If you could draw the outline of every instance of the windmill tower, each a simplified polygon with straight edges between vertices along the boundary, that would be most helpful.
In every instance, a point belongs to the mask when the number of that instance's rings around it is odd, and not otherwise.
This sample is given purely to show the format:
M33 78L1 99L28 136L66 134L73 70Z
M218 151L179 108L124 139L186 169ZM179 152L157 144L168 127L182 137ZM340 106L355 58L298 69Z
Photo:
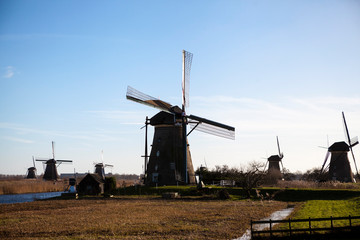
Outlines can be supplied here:
M45 172L43 176L43 179L46 180L57 180L59 176L57 171L57 167L62 163L64 162L68 162L72 163L72 160L55 160L54 143L54 141L52 141L52 152L53 158L49 159L36 159L36 161L40 161L46 164ZM57 166L55 165L58 164Z
M277 139L278 155L271 155L267 160L267 161L266 165L269 165L268 166L268 174L272 174L275 176L279 176L279 178L282 178L282 174L280 169L280 165L281 163L281 168L283 171L283 167L282 160L284 156L282 152L280 150L280 146L278 138L278 136L275 138ZM265 167L266 170L266 166Z
M321 173L328 169L329 173L328 174L328 180L333 181L350 182L354 182L354 179L349 160L348 156L348 152L351 151L352 156L356 171L358 177L359 175L354 154L352 148L359 143L357 136L351 139L350 136L345 118L344 112L342 112L342 116L345 135L345 141L336 142L329 147L324 162L322 166ZM330 162L329 165L326 165L328 159L331 154Z
M168 103L145 94L135 89L128 86L126 97L130 100L163 110L150 118L146 118L145 127L146 127L145 142L145 165L144 169L145 173L144 177L146 185L165 185L188 184L195 184L195 176L187 136L194 130L196 130L215 135L231 139L235 139L235 128L203 118L192 115L187 115L185 110L189 102L189 85L192 54L183 50L183 62L182 95L182 108ZM154 134L150 156L147 152L147 124L154 126ZM187 134L187 127L188 123L192 128Z
M103 170L107 167L113 167L113 165L108 164L104 164L103 157L103 152L102 150L102 154L101 156L102 162L100 163L95 163L95 169L94 173L96 173L103 179L105 179L105 170Z
M33 167L28 168L26 176L26 179L36 179L36 170L34 156L33 157Z

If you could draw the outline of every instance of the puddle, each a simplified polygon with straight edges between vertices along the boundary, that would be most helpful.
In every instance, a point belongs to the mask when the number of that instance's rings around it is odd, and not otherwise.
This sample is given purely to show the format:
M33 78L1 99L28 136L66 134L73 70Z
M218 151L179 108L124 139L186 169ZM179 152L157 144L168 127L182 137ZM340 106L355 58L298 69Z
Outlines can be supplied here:
M268 218L260 219L263 220L282 220L289 216L294 209L295 208L289 207L291 208L286 208L275 212L271 214ZM245 233L239 238L233 240L250 240L251 238L251 230L249 229L247 229ZM257 225L253 225L253 229L256 230L262 230L269 227L269 224L255 224ZM276 225L278 223L273 223L272 226Z
M7 204L16 203L31 202L40 199L46 199L54 197L61 196L61 194L64 192L46 192L44 193L36 193L18 194L4 195L0 195L0 204Z

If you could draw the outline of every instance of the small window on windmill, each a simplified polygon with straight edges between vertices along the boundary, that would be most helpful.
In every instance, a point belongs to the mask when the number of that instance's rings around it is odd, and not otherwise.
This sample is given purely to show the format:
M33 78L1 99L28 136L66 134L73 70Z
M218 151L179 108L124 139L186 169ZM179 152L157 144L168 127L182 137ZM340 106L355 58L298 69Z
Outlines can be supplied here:
M156 154L157 157L161 156L160 155L160 151L158 150Z
M152 173L152 181L154 182L158 182L158 173Z
M158 169L158 165L156 164L154 168L156 172Z
M161 138L160 136L157 140L158 144L159 143L161 142Z
M173 162L170 163L170 168L171 170L175 170L175 163Z

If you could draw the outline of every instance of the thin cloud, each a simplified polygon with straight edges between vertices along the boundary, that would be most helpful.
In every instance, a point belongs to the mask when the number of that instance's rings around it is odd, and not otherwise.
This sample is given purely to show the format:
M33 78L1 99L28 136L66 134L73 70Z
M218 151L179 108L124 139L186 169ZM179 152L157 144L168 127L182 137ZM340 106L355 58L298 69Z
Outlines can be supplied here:
M33 143L33 141L25 139L12 137L4 136L6 137L2 137L3 139L8 140L15 142L17 142L29 144Z
M5 75L4 73L3 77L8 79L13 77L15 73L15 68L11 66L7 66L5 71Z

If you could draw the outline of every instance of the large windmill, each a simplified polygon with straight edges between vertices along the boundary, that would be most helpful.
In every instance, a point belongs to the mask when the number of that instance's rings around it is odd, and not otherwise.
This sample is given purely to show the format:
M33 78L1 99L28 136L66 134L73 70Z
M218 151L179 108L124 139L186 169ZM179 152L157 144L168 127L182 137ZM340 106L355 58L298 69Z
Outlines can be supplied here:
M147 152L147 137L145 134L145 174L144 178L147 185L164 185L187 184L195 184L195 175L187 138L190 133L195 130L231 139L235 139L235 128L203 118L193 115L187 115L185 110L189 103L189 88L190 72L193 54L183 50L182 93L182 108L168 103L150 96L128 86L126 95L127 99L163 110L151 118L147 118L145 123L146 129L148 124L154 126L154 136L150 156ZM187 134L187 127L188 123L192 128Z
M33 166L28 168L27 170L26 179L36 179L36 170L34 156L32 157L33 159L32 158L33 162Z
M268 172L269 174L273 174L275 176L279 176L281 179L282 173L281 175L280 165L281 163L281 168L283 172L283 165L282 160L284 156L282 152L280 150L280 146L278 136L275 138L277 139L278 155L271 155L268 159L267 157L267 162L265 166L265 170L267 165L268 165Z
M94 173L96 173L103 179L105 179L105 168L108 167L113 167L113 165L108 164L104 164L103 155L103 150L101 153L101 158L102 162L99 163L95 163L95 169Z
M342 116L345 135L345 141L337 142L333 143L328 149L324 162L322 166L321 173L328 169L328 180L333 181L349 182L353 182L354 180L353 174L351 168L348 156L348 152L351 151L352 156L354 163L355 168L358 178L359 176L354 154L352 148L359 143L358 139L357 137L351 138L349 132L345 118L344 112L342 112ZM326 165L328 159L331 154L330 163Z
M43 179L46 180L57 180L59 176L57 170L57 168L61 163L66 162L72 162L72 160L55 160L55 154L54 145L54 141L52 141L52 152L53 158L47 159L36 159L36 161L40 161L46 164L45 172L43 176Z

